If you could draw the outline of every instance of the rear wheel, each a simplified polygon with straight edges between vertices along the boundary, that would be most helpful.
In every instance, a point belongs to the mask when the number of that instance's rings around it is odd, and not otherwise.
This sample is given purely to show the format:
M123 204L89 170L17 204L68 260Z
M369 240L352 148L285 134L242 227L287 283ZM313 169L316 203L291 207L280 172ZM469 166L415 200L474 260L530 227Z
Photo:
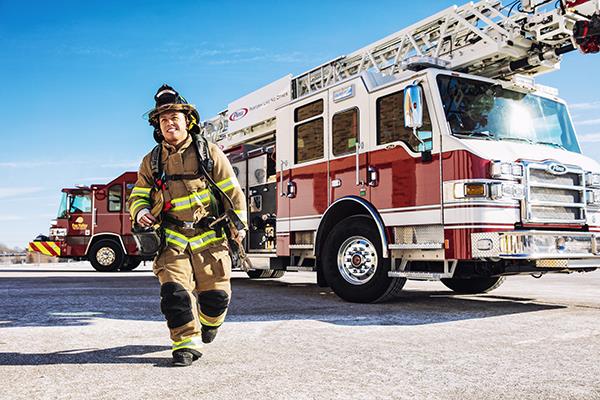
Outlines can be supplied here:
M504 281L506 277L487 277L483 278L461 279L456 278L446 279L441 279L441 282L447 287L455 292L463 294L473 294L486 293L499 287Z
M388 277L389 265L389 260L383 258L380 236L372 220L366 216L353 216L345 219L336 225L327 237L323 247L322 258L323 271L328 284L337 295L346 301L362 303L380 302L390 299L401 291L406 279Z
M280 278L284 276L285 272L284 270L272 270L271 278Z
M266 278L270 278L272 274L273 270L267 270L255 269L257 270L252 270L246 271L247 274L250 278L255 279Z
M105 239L104 240L100 240L92 245L88 253L88 257L94 269L100 272L113 272L122 267L125 261L125 255L120 245L113 240Z

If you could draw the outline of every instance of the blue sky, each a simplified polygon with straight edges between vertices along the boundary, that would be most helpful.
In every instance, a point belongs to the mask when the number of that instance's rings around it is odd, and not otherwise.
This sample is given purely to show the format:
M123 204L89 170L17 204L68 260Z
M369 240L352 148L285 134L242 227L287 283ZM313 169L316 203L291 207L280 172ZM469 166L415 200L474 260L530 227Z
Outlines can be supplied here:
M0 70L2 94L0 98L0 173L4 181L0 188L0 244L23 247L39 233L47 233L50 219L55 218L61 188L78 184L104 183L126 170L136 170L142 157L153 145L151 129L141 116L153 105L152 96L162 83L170 83L199 108L201 116L209 117L224 109L229 102L289 73L297 74L339 55L346 54L458 2L442 1L401 2L380 0L369 7L362 1L244 2L165 1L99 2L63 1L38 1L24 2L0 0ZM538 82L560 88L561 97L569 101L584 153L600 161L600 84L597 78L600 56L571 53L566 56L560 72L537 78Z

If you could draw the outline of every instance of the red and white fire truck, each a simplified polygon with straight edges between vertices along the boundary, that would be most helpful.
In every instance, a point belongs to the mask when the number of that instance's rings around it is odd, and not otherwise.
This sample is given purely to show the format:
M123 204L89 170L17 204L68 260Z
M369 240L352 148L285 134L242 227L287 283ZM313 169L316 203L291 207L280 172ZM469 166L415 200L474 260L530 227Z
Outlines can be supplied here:
M558 69L561 55L574 50L592 54L600 49L600 1L516 1L506 5L490 0L447 9L351 54L334 59L295 77L287 76L229 104L226 110L204 122L204 133L228 153L248 198L249 224L247 251L252 258L268 257L263 276L279 270L316 270L319 285L331 287L341 298L359 303L383 300L398 293L407 279L440 280L453 291L476 294L496 288L507 275L595 270L600 264L600 164L582 155L566 104L554 89L535 84L533 76Z
M506 275L593 271L600 265L600 164L582 155L566 104L554 89L535 84L533 76L558 69L562 55L575 50L588 54L600 50L600 0L551 1L523 0L504 5L498 1L487 0L445 10L348 55L337 58L297 76L286 76L229 104L226 110L203 122L203 133L227 151L248 201L249 231L245 245L255 270L248 273L254 277L277 277L287 270L315 270L320 286L328 286L343 299L358 302L382 301L398 293L407 279L439 280L458 293L484 293L500 285ZM103 218L110 218L110 198L118 208L129 187L126 173L111 198L114 181L95 192L94 186L65 192L66 220L52 228L51 239L67 234L60 246L64 254L77 249L79 257L88 257L97 269L116 257L122 266L139 261L125 213L111 231L99 231ZM87 217L73 206L76 196L103 193L90 196ZM85 223L87 228L74 231L73 223Z
M34 241L29 243L28 250L51 256L81 260L89 260L94 268L99 271L134 270L143 260L151 260L152 257L142 257L139 253L131 232L131 223L125 199L130 195L137 178L137 172L125 172L107 184L99 184L62 189L62 196L56 220L52 221L48 237L39 237Z

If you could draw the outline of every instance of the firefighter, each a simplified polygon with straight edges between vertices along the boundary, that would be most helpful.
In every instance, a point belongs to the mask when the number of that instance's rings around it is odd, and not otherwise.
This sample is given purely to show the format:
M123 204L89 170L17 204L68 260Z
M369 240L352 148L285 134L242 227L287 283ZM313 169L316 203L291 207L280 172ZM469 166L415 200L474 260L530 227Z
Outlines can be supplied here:
M154 136L159 145L143 158L138 174L138 179L128 201L131 217L135 227L154 228L160 233L161 246L153 265L153 271L160 281L160 308L165 317L170 333L174 366L188 366L202 355L202 344L212 342L225 318L231 295L230 279L231 261L227 246L226 229L211 223L225 211L232 208L245 224L246 207L243 194L231 165L225 155L215 144L200 140L198 122L199 118L196 109L168 85L163 85L155 95L155 108L148 113L148 121L154 128ZM245 235L245 228L231 233L239 243Z

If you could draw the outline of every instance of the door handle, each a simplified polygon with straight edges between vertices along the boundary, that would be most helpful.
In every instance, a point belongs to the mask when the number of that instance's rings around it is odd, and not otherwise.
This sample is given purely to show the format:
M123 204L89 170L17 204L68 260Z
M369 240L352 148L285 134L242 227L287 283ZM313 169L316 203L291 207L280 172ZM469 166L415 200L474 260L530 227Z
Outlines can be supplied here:
M355 169L356 175L355 173L356 178L355 182L357 187L358 186L363 186L365 182L360 179L360 149L363 148L364 144L363 142L357 142L356 145L356 153L355 158L356 162Z

